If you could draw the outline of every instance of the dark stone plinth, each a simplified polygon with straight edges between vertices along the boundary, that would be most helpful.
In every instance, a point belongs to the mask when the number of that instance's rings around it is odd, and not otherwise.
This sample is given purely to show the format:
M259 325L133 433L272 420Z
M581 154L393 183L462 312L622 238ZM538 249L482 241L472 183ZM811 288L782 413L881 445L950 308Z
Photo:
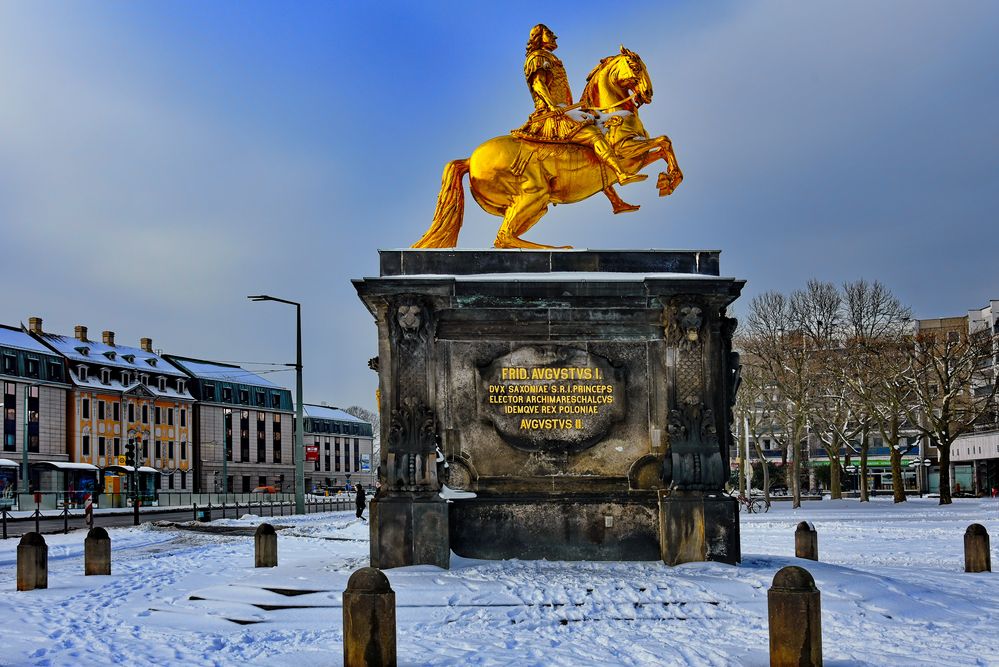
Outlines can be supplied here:
M344 667L393 667L397 664L396 653L396 620L395 595L386 576L376 568L369 567L358 570L351 575L342 597L343 613Z
M669 495L661 492L659 502L660 536L661 559L667 564L676 565L688 562L717 561L733 564L741 562L741 548L739 526L738 505L736 500L725 496L713 497L698 493L680 494L675 492Z
M462 249L422 250L406 249L402 250L379 250L381 276L404 276L450 274L455 275L503 273L595 272L654 273L682 273L719 276L719 250L504 250Z
M803 521L797 525L795 533L795 555L797 558L808 559L818 561L818 540L817 531L811 523Z
M372 567L389 568L421 564L434 565L445 569L449 567L450 553L448 526L448 504L439 497L421 497L389 496L372 500L370 504L370 555Z
M16 569L16 587L18 591L27 591L47 588L48 578L48 569L47 564L48 548L42 535L36 532L28 532L23 535L17 548Z
M822 657L820 591L816 587L812 576L806 569L789 565L777 572L768 593L768 612L771 667L819 667L823 664Z
M255 567L276 567L278 564L278 553L277 536L275 528L270 523L262 523L257 528L254 535L255 551Z
M964 536L965 564L965 571L970 573L983 572L991 572L990 538L985 527L978 523L969 525Z
M717 498L728 476L733 406L739 378L739 357L731 348L736 323L726 312L745 282L719 275L719 251L649 250L389 250L380 252L380 275L353 281L356 289L378 326L378 357L369 363L379 374L381 433L380 487L371 509L371 563L381 568L426 563L447 567L449 551L482 558L644 559L662 556L672 563L707 559L738 562L738 514L734 501ZM451 489L473 492L477 497L452 501L450 517L438 494L444 482ZM658 490L668 488L676 502L659 503Z
M84 541L85 571L85 576L98 575L111 575L111 540L106 530L101 527L95 527L89 531Z
M588 497L582 496L559 497L522 495L516 497L455 500L451 506L451 549L462 557L487 559L612 560L658 560L659 553L657 498L654 492L614 494Z

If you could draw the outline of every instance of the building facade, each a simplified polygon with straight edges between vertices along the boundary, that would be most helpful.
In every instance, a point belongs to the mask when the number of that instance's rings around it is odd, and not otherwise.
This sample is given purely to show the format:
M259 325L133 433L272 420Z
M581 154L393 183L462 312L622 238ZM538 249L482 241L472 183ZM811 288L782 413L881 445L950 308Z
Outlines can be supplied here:
M306 404L303 408L305 417L304 439L307 455L311 451L316 460L312 461L306 458L305 473L307 491L318 492L328 489L338 489L359 484L368 489L373 488L376 478L373 451L373 430L371 424L337 408L321 405Z
M279 491L288 492L294 490L293 411L290 391L236 365L173 355L164 356L189 378L191 390L196 400L193 431L195 470L194 491L206 493L219 492L249 492L258 487L273 486Z
M188 377L153 351L151 339L142 337L139 348L116 344L114 331L103 331L101 342L89 339L87 326L76 325L73 338L43 331L39 320L37 329L32 329L35 338L64 359L71 388L67 402L65 452L69 462L94 465L102 471L100 485L109 495L125 492L127 471L124 465L125 444L135 444L137 465L144 469L140 485L144 494L151 494L155 488L186 489L190 487L192 471L192 427L194 398L188 388Z
M68 462L66 447L66 414L70 388L63 359L28 333L18 328L0 325L0 407L3 417L0 460L6 461L0 466L0 494L40 489L38 462ZM20 481L23 455L27 449L31 479L27 485ZM32 317L31 326L40 330L42 320Z

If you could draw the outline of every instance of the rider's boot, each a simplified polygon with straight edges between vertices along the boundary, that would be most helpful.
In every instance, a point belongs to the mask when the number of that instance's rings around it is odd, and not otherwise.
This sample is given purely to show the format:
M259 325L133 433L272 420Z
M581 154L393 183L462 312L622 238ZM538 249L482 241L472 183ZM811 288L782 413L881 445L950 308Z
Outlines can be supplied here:
M605 195L612 205L613 214L631 212L639 210L640 206L629 204L621 199L621 198L614 188L614 185L610 185L603 190Z

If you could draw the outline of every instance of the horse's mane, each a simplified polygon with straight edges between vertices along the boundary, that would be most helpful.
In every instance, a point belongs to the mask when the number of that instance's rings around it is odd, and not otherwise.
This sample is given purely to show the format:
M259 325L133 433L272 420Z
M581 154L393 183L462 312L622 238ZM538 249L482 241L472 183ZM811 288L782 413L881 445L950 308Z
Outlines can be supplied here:
M607 66L610 61L617 57L617 55L602 58L586 77L586 83L580 97L579 102L585 106L599 104L599 100L594 100L595 82L595 76Z

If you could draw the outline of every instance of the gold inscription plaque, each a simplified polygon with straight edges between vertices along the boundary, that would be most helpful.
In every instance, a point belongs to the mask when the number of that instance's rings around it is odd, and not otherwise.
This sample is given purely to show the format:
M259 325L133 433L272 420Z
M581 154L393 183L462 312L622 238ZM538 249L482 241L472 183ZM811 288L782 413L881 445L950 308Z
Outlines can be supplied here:
M565 449L576 451L592 445L604 436L613 422L620 418L623 410L623 382L620 372L605 359L578 349L555 346L533 346L519 349L493 362L482 372L485 413L493 422L501 436L516 447L526 449Z

